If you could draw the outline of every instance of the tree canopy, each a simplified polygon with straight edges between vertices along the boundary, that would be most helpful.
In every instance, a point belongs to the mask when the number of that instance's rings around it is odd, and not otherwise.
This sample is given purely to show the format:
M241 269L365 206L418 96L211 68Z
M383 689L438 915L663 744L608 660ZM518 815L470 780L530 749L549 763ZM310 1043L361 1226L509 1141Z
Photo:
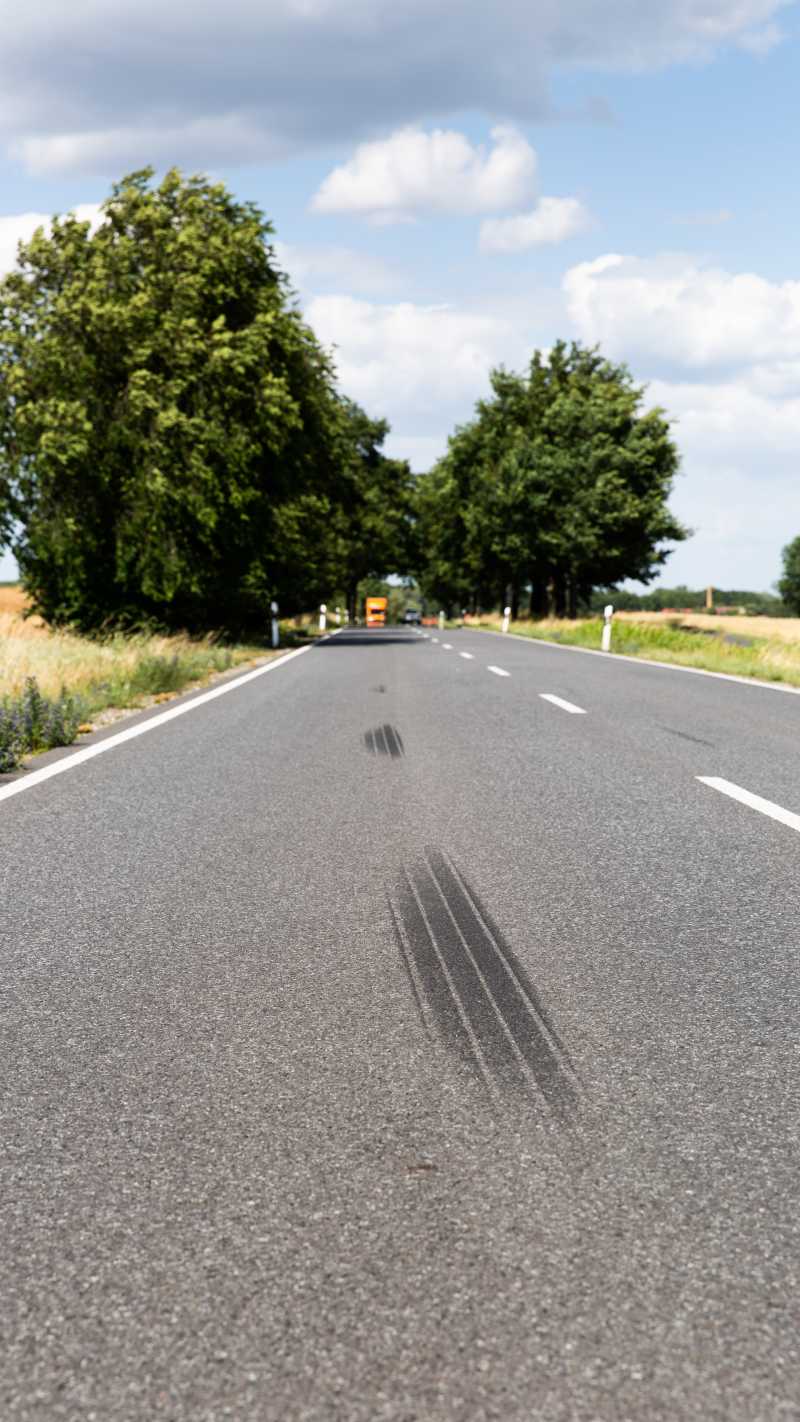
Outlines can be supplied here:
M598 351L559 342L547 356L536 351L525 376L498 369L491 374L492 396L477 405L475 419L454 432L447 453L424 480L420 490L421 540L426 553L420 576L427 592L447 605L495 605L510 597L515 614L524 588L529 588L532 612L572 613L594 584L612 584L624 577L648 582L669 554L664 545L687 537L687 532L668 510L667 501L679 459L662 410L642 411L644 391L634 383L626 367L608 362Z
M417 571L423 593L443 605L491 606L510 598L515 612L525 589L533 612L572 613L593 588L629 578L648 582L668 555L667 545L687 536L666 505L679 460L663 411L644 409L644 393L626 369L577 344L534 353L527 373L491 372L491 393L450 439L447 453L427 476L413 476L406 461L385 454L388 426L337 391L331 360L302 318L271 246L272 227L255 205L235 201L223 185L171 171L157 184L147 168L115 184L95 229L68 214L21 246L17 268L0 282L0 545L11 540L32 605L48 619L88 629L147 620L194 630L262 628L271 598L288 614L341 595L354 616L358 589L367 580Z
M800 535L782 549L783 575L778 584L778 589L784 602L794 614L800 616Z
M0 489L6 487L6 525L16 518L23 529L15 549L26 588L45 617L86 627L146 617L185 627L241 626L262 618L265 599L276 595L289 609L320 598L339 574L340 551L332 517L352 491L347 419L335 390L331 364L295 308L270 246L271 226L253 204L235 202L222 185L170 172L157 187L146 169L115 184L96 230L68 215L21 247L18 268L0 283Z
M343 399L341 405L345 434L345 462L350 483L347 501L338 513L336 524L340 537L341 581L351 619L355 617L358 586L366 579L380 577L388 571L402 572L414 565L416 544L415 532L416 484L407 461L387 457L382 448L389 429L387 421L371 419L354 401Z

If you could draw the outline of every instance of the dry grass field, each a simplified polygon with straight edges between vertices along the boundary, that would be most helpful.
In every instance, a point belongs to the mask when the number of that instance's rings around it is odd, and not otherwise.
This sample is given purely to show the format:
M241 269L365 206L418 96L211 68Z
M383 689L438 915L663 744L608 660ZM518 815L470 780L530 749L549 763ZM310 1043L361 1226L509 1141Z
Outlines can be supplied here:
M25 595L19 585L0 585L0 614L6 613L19 614L24 610L26 603Z
M55 699L63 689L81 698L89 714L105 706L128 706L140 703L144 697L175 693L192 683L242 663L271 655L262 648L250 646L219 646L212 638L196 639L181 635L114 634L102 639L92 639L64 630L49 629L38 617L24 618L24 598L19 587L0 587L0 701L21 695L28 678L34 678L42 694Z
M756 638L765 638L789 643L800 644L800 618L786 617L751 616L726 614L643 612L634 611L616 613L614 618L634 622L672 625L677 622L681 627L693 627L702 631Z

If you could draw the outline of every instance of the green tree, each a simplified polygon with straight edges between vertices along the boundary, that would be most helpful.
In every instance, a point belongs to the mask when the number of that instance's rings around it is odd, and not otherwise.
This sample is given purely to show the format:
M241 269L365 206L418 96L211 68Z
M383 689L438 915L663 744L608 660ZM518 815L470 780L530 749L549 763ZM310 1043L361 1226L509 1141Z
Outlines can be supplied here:
M778 587L782 600L791 610L794 614L800 616L800 536L798 536L782 550L783 568L783 576L778 583Z
M342 465L341 422L330 363L301 319L269 245L272 229L255 205L236 203L222 185L170 171L157 187L146 169L115 184L96 231L68 215L21 247L18 268L0 284L0 488L8 491L0 509L13 510L23 526L15 548L26 588L44 617L88 627L149 617L173 626L238 628L263 622L266 600L276 595L286 611L315 600L331 585L340 551L330 518L346 496L350 476Z
M547 357L536 351L526 376L499 370L491 373L492 398L478 403L475 421L457 431L422 494L426 562L425 581L470 601L510 602L516 615L524 587L530 587L533 613L573 614L593 586L630 578L648 582L668 555L664 545L688 536L666 506L679 459L662 410L641 411L645 391L635 385L626 367L606 361L598 351L559 342Z
M414 478L406 461L390 458L381 450L390 428L385 420L373 420L353 401L342 398L340 405L342 422L343 466L347 470L348 488L346 499L334 522L340 540L341 582L351 620L356 618L358 586L366 578L382 578L388 573L404 574L416 561L414 551Z

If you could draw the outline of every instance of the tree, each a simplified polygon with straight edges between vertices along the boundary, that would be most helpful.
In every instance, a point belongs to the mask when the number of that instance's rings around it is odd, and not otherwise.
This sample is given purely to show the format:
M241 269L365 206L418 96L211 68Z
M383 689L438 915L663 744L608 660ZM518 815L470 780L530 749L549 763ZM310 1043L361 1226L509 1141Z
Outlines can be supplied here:
M146 169L115 184L96 232L70 215L20 248L19 267L0 284L0 488L23 527L15 547L25 587L46 619L92 628L107 622L152 619L171 626L240 628L263 623L267 599L276 595L286 611L318 599L331 584L340 551L330 518L346 496L350 477L342 462L341 422L330 363L296 310L269 243L272 228L255 205L236 203L223 186L170 171L157 188Z
M606 361L598 351L559 342L547 357L535 352L525 377L499 369L491 373L492 398L478 403L475 420L454 433L447 454L430 476L422 497L427 555L425 581L464 599L510 602L516 616L523 588L529 586L533 613L573 614L593 586L630 578L648 582L668 555L663 544L688 536L666 506L679 459L662 410L641 411L644 391L634 384L626 367Z
M783 548L782 555L784 573L778 584L778 589L784 602L794 614L800 616L800 535Z
M340 403L344 449L343 462L349 481L347 497L334 522L340 538L341 582L351 620L357 616L357 586L366 578L383 576L389 573L404 573L414 562L414 478L407 462L387 457L381 449L390 428L385 420L373 420L353 401L343 398Z

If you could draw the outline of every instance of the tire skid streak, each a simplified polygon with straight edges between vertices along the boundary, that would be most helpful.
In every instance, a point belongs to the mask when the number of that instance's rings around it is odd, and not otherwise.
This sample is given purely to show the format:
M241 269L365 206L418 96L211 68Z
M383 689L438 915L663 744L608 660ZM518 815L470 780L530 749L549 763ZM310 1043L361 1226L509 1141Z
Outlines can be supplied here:
M403 869L409 896L403 905L407 926L410 920L409 939L420 974L447 1045L454 1047L479 1080L492 1100L498 1099L497 1087L488 1069L483 1052L431 925L416 884L408 871ZM413 911L409 912L412 904L416 910L416 924Z
M364 742L367 749L372 755L382 755L397 759L405 756L405 748L399 730L387 723L367 731L364 735Z
M565 1048L527 975L462 874L445 854L431 847L410 870L406 868L392 910L403 959L418 1005L424 997L445 1045L457 1052L495 1099L515 1096L530 1104L545 1102L552 1115L566 1122L579 1104L578 1083Z
M423 1004L424 994L412 952L408 943L401 919L393 901L391 894L386 894L393 923L394 930L402 960L408 975L413 995L424 1030L428 1035L432 1035L428 1012Z

